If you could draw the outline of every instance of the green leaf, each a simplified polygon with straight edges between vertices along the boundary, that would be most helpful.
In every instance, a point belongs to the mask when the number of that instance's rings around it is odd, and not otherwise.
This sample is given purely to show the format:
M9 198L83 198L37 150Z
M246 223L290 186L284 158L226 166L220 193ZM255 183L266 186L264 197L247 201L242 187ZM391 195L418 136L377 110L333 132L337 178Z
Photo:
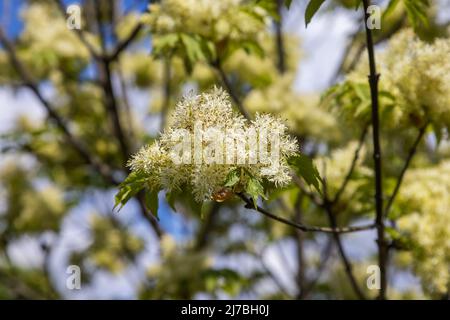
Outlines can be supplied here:
M292 0L285 0L285 5L287 9L290 9L291 3L292 5Z
M326 0L311 0L308 4L305 14L305 22L306 28L311 21L313 17L321 6L325 1Z
M233 169L235 170L230 171L227 176L224 185L226 187L232 187L237 184L240 180L240 173L238 169Z
M352 86L355 91L356 95L362 100L360 101L370 101L370 88L368 84L366 83L351 83Z
M408 16L408 18L411 23L416 31L417 31L420 26L429 27L429 23L427 14L427 10L430 4L428 0L403 0L404 5Z
M409 250L413 248L414 244L414 243L411 238L407 235L400 232L394 228L386 226L385 230L386 232L391 239L391 241L395 243L396 247L399 249L405 250Z
M243 49L248 55L253 54L261 58L265 57L265 53L263 49L258 42L250 40L244 40L242 41L230 41L226 44L225 49L220 52L220 57L222 61L225 61L231 56L238 50Z
M187 204L186 204L190 209L193 214L202 216L204 212L203 212L205 208L204 208L205 206L203 201L198 202L192 197L187 197L187 199L186 199L182 199L186 201L187 200Z
M146 177L145 173L138 171L132 171L127 177L120 185L121 186L123 186L138 183L140 184L146 181Z
M203 50L205 49L205 44L202 45L202 39L198 36L194 36L186 34L180 34L180 38L184 48L184 60L186 68L189 73L192 72L193 67L196 62L202 60L204 61L208 58Z
M200 214L200 218L203 220L207 213L210 211L211 205L212 202L208 201L207 203L203 202L201 203Z
M443 135L444 131L443 127L435 123L433 123L432 126L432 131L434 134L436 138L436 142L437 146L439 146L443 138Z
M276 18L278 18L277 10L276 1L272 0L256 0L256 4L260 7L267 11L271 17Z
M260 182L260 181L252 177L250 177L248 181L245 189L246 193L250 195L253 201L255 207L256 209L257 204L257 200L259 196L263 197L264 199L268 199L267 198L264 193L264 188Z
M128 202L131 197L133 197L133 191L131 187L130 186L126 186L118 190L120 191L115 195L115 204L113 209L116 209L114 208L119 207L118 211L120 211L124 205Z
M391 0L388 5L384 12L383 13L382 17L383 19L393 12L397 6L400 1L401 0Z
M146 181L146 175L140 172L132 172L119 186L119 190L115 197L115 204L113 209L119 206L118 212L120 211L126 203L140 191L144 189Z
M258 22L262 24L266 24L265 23L266 14L261 12L261 10L257 10L258 7L264 10L267 14L272 15L270 16L276 15L276 6L274 1L272 0L266 0L264 4L264 1L258 1L254 4L249 3L245 4L242 5L239 11L249 16L248 19L253 19Z
M240 47L244 49L246 53L250 55L253 54L254 54L261 58L264 58L265 54L263 49L258 42L252 40L248 40L246 41L241 41L240 43Z
M213 42L202 38L200 40L200 46L204 56L206 57L208 61L212 61L216 60L217 56L217 54L215 46Z
M178 44L180 39L179 38L178 34L173 33L171 34L164 35L162 36L154 38L152 52L154 56L158 56L159 57L164 55L173 50Z
M237 294L241 289L243 279L240 274L235 271L231 269L208 269L202 272L202 278L205 279L205 283L207 290L212 291L219 289L219 288L224 291L233 296Z
M175 202L176 192L172 191L170 192L166 192L166 201L169 205L171 209L175 212L177 211L175 206Z
M158 196L158 192L148 190L145 194L145 204L146 206L157 219L158 217L158 211L159 205Z
M320 182L321 180L320 175L316 167L313 162L310 158L303 155L300 155L289 159L289 163L295 168L297 173L306 181L308 185L313 185L320 193Z

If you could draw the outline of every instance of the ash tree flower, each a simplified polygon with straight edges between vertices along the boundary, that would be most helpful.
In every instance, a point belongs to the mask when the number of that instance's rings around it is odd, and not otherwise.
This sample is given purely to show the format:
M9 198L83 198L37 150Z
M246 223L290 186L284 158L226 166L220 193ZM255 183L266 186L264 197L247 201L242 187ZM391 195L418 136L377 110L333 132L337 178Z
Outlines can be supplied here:
M398 128L421 127L427 123L431 123L436 134L440 137L442 130L450 129L450 111L449 106L450 97L450 40L446 38L438 39L429 44L417 37L412 30L407 29L400 32L391 38L385 51L377 55L378 66L382 81L380 81L380 112L384 125L389 128ZM346 118L350 120L367 120L370 116L370 93L367 81L367 76L369 67L367 61L363 60L354 71L349 74L344 82L332 87L326 95L324 101Z
M450 234L450 217L449 213L450 203L450 161L446 159L437 165L424 168L415 168L407 173L403 190L399 196L397 211L393 213L399 217L398 222L399 233L398 238L407 244L410 250L405 252L403 256L409 262L408 266L412 268L415 274L419 275L425 291L435 297L440 297L447 292L450 281L450 243L448 235Z
M149 12L143 15L141 20L143 24L149 27L153 36L152 42L153 54L159 57L165 57L174 55L182 58L187 71L191 73L195 64L200 61L210 63L225 59L240 48L262 56L264 52L259 42L264 36L270 21L270 16L264 6L255 2L240 0L164 0L149 6Z
M233 110L228 94L218 87L208 92L184 97L177 105L169 122L169 126L153 144L145 146L127 162L132 174L123 182L116 198L116 205L124 205L133 195L145 188L149 196L148 202L151 211L156 215L157 207L157 195L160 190L165 190L170 195L181 191L192 193L194 200L199 203L210 200L221 202L229 198L235 193L246 193L252 197L255 203L259 196L265 198L269 188L278 188L288 185L291 180L291 169L288 160L299 157L299 147L297 141L287 134L287 128L281 120L267 114L257 114L254 120L249 121Z

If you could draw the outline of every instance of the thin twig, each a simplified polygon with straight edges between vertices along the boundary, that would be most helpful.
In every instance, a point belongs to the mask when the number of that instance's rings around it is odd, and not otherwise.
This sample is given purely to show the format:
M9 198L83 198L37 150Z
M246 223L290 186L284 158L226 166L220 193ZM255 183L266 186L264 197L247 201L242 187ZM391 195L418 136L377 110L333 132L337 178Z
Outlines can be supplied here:
M119 143L121 150L123 159L125 160L128 159L129 153L128 142L126 136L122 127L120 116L117 104L112 82L112 74L110 61L103 60L100 62L102 81L102 85L104 93L105 103L106 108L110 116L113 125L114 133Z
M360 288L357 282L353 272L353 268L351 263L346 253L339 235L337 232L333 233L333 234L338 250L340 256L345 269L345 271L350 281L352 288L359 299L365 300L366 297ZM330 209L326 211L332 228L336 228L337 224L335 215L330 206Z
M106 60L111 61L116 60L119 55L125 50L126 50L129 45L136 39L139 34L139 33L143 28L143 24L139 23L133 28L133 29L130 34L116 45L116 46L109 55L106 55Z
M112 49L111 53L107 53L106 51L99 53L86 38L85 31L81 29L73 29L79 39L85 46L88 50L93 58L98 61L102 61L103 60L108 61L112 61L116 60L121 53L128 48L129 45L136 39L140 32L144 27L142 23L137 23L128 36L117 43L114 49ZM66 16L65 6L61 0L55 0L55 2L63 16ZM101 26L99 25L99 32L103 33ZM99 12L97 9L97 15ZM102 42L102 46L105 44ZM104 38L104 36L101 37Z
M215 69L219 75L220 78L227 91L228 92L239 111L247 120L251 120L251 116L250 115L244 107L241 101L237 95L231 84L220 63L218 62L217 62L212 64L212 65Z
M284 286L278 278L267 265L264 260L263 258L263 254L258 254L260 255L256 255L262 267L266 273L270 278L273 282L278 288L282 294L283 294L287 297L289 297L291 296L285 288Z
M160 238L164 235L164 231L160 226L156 218L147 208L145 201L143 192L140 192L136 197L143 216L150 224L153 228L158 238Z
M353 70L356 66L360 60L360 58L364 51L365 47L365 43L358 43L360 40L360 34L359 30L350 35L350 40L344 51L343 58L340 63L338 68L333 78L333 83L338 79L339 75L347 73ZM382 43L388 39L402 28L407 18L406 14L403 14L392 26L389 30L381 33L373 40L375 45ZM351 50L355 52L353 55L352 60L348 63L347 59L350 55ZM356 49L353 47L357 46Z
M316 272L312 280L309 281L305 287L303 295L302 295L304 299L307 298L311 291L320 279L321 276L327 265L328 260L332 254L333 250L333 238L330 237L325 245L325 246L320 255L320 261L319 265L316 269Z
M363 292L360 288L357 282L353 272L353 267L346 253L344 248L339 233L332 233L337 246L339 254L345 269L346 274L349 279L352 288L359 299L363 300L367 299ZM335 212L333 210L333 206L329 199L328 194L327 181L326 176L322 177L324 197L324 208L329 220L331 226L334 230L337 226L337 221ZM326 172L326 170L323 171Z
M356 166L357 162L358 161L360 152L364 144L365 138L367 134L368 130L368 126L366 125L363 130L361 134L357 148L355 151L353 159L351 165L347 174L341 186L338 190L333 200L332 199L332 204L335 204L339 202L341 196L345 190L352 175Z
M128 130L126 130L127 133L129 137L128 142L133 141L134 136L132 116L132 110L129 97L128 90L124 75L122 68L121 62L118 60L116 65L118 80L119 78L121 94L126 112L126 125L128 126ZM134 145L130 143L131 145L129 146L132 152L134 149Z
M415 154L416 154L417 148L423 137L426 131L427 126L428 128L428 123L425 124L425 125L420 128L419 133L414 142L410 150L400 173L399 177L397 178L397 182L393 192L391 196L389 198L386 205L384 214L386 218L396 197L400 189L404 177L406 172L409 167L412 160Z
M291 226L300 230L304 232L312 232L335 233L348 233L364 231L369 230L375 228L374 224L359 226L352 226L340 228L334 228L313 226L309 226L289 220L271 213L263 208L257 205L255 207L254 202L241 193L237 194L246 204L245 208L254 210L272 219L287 225Z
M353 59L348 67L346 67L348 58L354 46L357 41L360 34L360 30L359 29L351 33L348 37L349 39L346 45L340 61L339 66L336 71L332 79L331 84L337 81L339 76L347 71L351 71L356 64L359 60L361 53L357 51L354 55ZM358 50L364 51L364 46L362 46L362 50L359 46Z
M304 183L299 176L294 173L296 172L291 172L292 181L293 181L295 185L299 188L301 192L307 196L317 207L323 207L323 202L321 198L315 193L308 190Z
M140 31L144 29L144 24L140 22L136 24L136 25L132 30L128 36L117 43L115 48L113 49L111 54L107 55L107 60L111 61L116 60L119 55L130 46L131 43L137 38L140 33ZM149 11L149 6L147 6L144 11L144 13ZM148 2L150 5L150 0Z

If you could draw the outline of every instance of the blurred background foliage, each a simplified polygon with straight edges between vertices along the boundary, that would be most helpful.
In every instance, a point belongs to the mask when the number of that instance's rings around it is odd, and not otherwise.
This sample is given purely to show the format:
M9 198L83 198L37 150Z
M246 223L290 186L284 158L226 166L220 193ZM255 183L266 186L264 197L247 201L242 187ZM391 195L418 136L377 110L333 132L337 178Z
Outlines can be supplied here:
M329 89L304 94L294 87L303 57L315 54L314 48L303 48L298 33L284 27L286 17L304 22L304 1L244 0L81 1L82 30L70 30L66 25L65 9L69 1L39 0L17 1L1 0L0 91L14 92L16 100L28 93L36 101L0 131L0 299L109 298L174 299L203 298L349 299L375 297L376 292L366 289L367 266L376 263L375 233L370 231L334 238L332 234L303 233L248 211L237 198L207 205L202 215L189 194L175 195L172 209L161 193L159 221L146 209L144 195L139 193L120 213L112 211L117 185L127 174L126 161L139 147L156 139L165 126L176 103L188 91L201 92L218 85L229 91L235 105L251 114L266 112L280 116L300 143L302 152L313 158L327 185L327 197L334 199L332 213L338 225L344 226L374 219L373 182L369 121L370 97L366 74L365 36L361 27L362 7L355 11L359 1L326 1L317 14L318 19L344 12L358 26L349 36ZM403 113L382 112L382 143L386 199L392 193L419 130L424 129L399 194L389 213L389 298L448 298L450 279L450 184L448 128L450 121L450 102L425 113L409 104L402 105L392 83L384 85L382 71L380 100L383 110L399 110ZM381 53L397 35L412 27L420 40L430 44L440 37L448 42L450 18L439 18L439 13L450 9L448 1L395 0L374 2L382 7L382 28L374 33L377 48ZM334 221L316 200L324 195L292 186L274 191L264 205L276 214L309 225L329 226ZM82 267L82 289L74 292L65 288L66 269L71 263ZM418 87L423 86L428 61L409 77L417 77ZM434 68L449 70L450 52L444 52ZM393 52L389 55L393 67L406 53ZM339 242L352 253L350 261L340 250ZM10 112L5 100L0 100L2 111Z

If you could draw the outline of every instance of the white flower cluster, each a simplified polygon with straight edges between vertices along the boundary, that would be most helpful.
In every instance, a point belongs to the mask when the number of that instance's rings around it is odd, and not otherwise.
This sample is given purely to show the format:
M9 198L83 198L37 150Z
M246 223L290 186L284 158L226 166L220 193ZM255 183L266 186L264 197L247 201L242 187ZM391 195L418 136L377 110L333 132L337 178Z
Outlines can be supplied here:
M398 120L407 124L412 123L418 127L430 120L439 127L450 127L450 39L446 38L436 40L430 44L419 39L412 30L407 29L401 32L392 38L386 51L379 55L377 59L380 75L380 90L391 93L395 101L395 109L390 111L394 117L392 125L398 125ZM367 83L368 66L366 60L347 78L351 81Z
M446 293L450 284L450 161L445 161L435 167L422 169L413 169L407 173L398 201L402 212L406 214L397 221L400 230L408 232L417 246L412 252L412 263L415 271L421 278L426 292L441 294Z
M144 173L151 189L156 190L165 189L170 191L187 187L191 189L197 201L212 199L213 195L222 190L225 182L231 171L238 171L239 183L244 186L249 179L255 179L260 183L267 181L279 186L287 185L290 181L289 166L286 160L297 153L298 143L286 133L287 128L281 121L269 115L257 115L255 120L248 121L233 110L229 97L222 89L216 88L210 92L183 98L176 106L168 129L163 132L159 140L151 145L143 147L129 162L130 168L134 171ZM174 155L180 151L176 147L180 145L180 140L184 140L184 145L188 145L189 151L181 157L185 160L179 163L174 160ZM211 128L227 131L227 136L209 136ZM261 147L264 137L259 132L267 133L267 149L263 151ZM206 161L212 149L212 161ZM200 153L200 159L197 151L197 146ZM199 136L203 139L195 140ZM190 152L193 146L195 150Z
M26 8L22 15L25 25L23 33L21 36L24 43L29 43L30 59L37 55L42 56L42 59L46 59L49 64L52 60L73 59L77 58L86 61L89 57L89 52L82 44L74 32L67 28L64 18L60 16L59 11L53 6L46 4L32 4Z
M253 38L261 32L265 27L265 23L262 23L263 18L268 16L265 10L258 6L245 5L245 1L239 0L163 0L159 3L150 5L150 13L144 17L144 21L151 26L153 34L164 34L176 32L181 32L200 35L216 41L226 38L237 40L247 38Z
M47 2L33 2L26 5L21 13L24 26L23 30L20 34L17 44L17 55L27 68L36 78L40 79L57 75L62 78L61 72L67 76L68 73L72 74L81 70L88 64L89 58L89 52L74 32L67 28L64 18L56 7ZM17 75L10 63L5 51L0 50L0 83L7 83ZM92 39L91 34L87 38Z
M449 128L450 124L450 39L439 39L430 44L420 40L411 29L401 33L390 42L390 47L382 61L383 81L387 81L387 87L391 89L400 107L406 109L409 117L415 118L419 120L424 119L430 119L436 123L441 123Z

